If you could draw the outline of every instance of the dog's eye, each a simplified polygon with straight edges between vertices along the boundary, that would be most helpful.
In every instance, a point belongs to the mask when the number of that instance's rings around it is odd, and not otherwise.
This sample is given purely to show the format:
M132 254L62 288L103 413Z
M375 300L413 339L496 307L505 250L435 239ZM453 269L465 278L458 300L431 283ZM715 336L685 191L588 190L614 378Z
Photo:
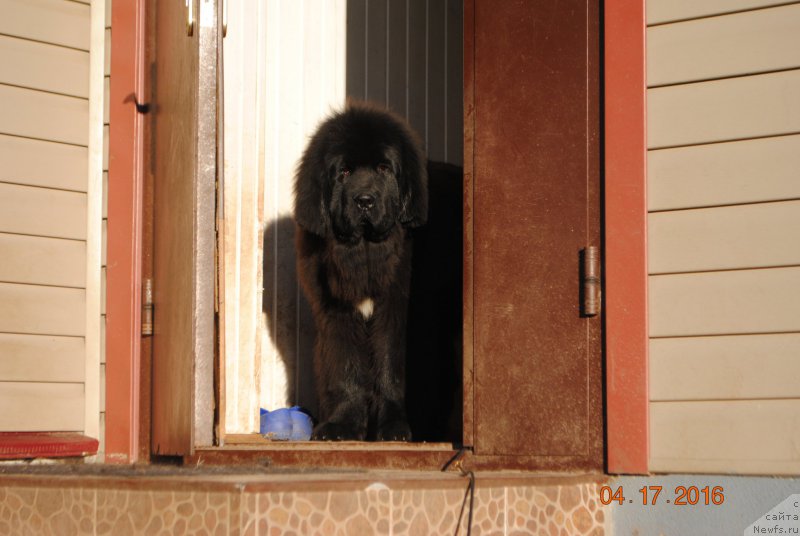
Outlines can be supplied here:
M390 171L390 167L388 164L382 163L378 164L376 168L377 170L378 171L382 173L386 173Z
M346 177L350 175L351 173L351 169L347 167L345 167L341 169L340 174L344 177Z

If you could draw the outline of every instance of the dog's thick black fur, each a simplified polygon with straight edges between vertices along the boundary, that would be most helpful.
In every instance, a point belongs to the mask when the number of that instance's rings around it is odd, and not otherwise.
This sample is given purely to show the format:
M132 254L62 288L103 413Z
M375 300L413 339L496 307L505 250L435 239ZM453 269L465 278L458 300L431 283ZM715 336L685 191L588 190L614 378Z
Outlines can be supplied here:
M314 363L320 407L318 423L311 438L321 440L363 440L406 441L412 439L405 405L405 365L407 314L412 255L411 229L425 223L428 211L426 161L419 141L404 121L391 113L362 104L352 104L324 122L312 137L300 161L295 180L295 203L297 266L301 284L312 309L317 330Z

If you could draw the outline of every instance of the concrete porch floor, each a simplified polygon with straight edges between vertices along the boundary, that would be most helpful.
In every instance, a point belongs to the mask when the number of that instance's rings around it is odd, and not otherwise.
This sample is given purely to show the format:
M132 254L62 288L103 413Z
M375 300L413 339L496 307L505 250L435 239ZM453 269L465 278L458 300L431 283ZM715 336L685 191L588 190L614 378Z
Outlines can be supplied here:
M0 465L0 534L126 535L131 534L289 535L293 534L358 535L365 534L406 535L466 534L469 501L464 502L468 479L455 473L413 472L361 472L279 471L256 467L119 467L87 464L38 466ZM517 473L476 474L472 534L598 536L605 534L606 515L598 501L598 491L604 479L604 475L536 475Z

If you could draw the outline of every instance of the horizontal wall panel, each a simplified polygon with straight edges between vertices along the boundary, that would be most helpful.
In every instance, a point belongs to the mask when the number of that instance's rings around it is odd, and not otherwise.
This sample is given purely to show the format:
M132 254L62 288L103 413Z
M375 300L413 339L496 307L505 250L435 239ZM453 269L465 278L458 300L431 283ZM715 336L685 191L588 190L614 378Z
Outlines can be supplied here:
M647 134L649 148L654 148L697 144L739 139L798 133L800 129L800 70L782 72L651 89L647 91L648 109Z
M104 125L103 130L103 151L102 170L106 173L108 171L109 163L109 151L110 129L110 125Z
M107 280L106 273L107 269L103 266L100 271L100 291L101 295L100 302L101 315L106 315L106 284Z
M652 213L648 217L648 268L651 273L688 272L777 266L800 265L800 200Z
M649 315L650 337L656 337L788 332L800 331L800 267L649 276Z
M86 244L82 241L0 233L0 272L0 281L5 282L76 287L85 287L86 261Z
M88 142L89 119L88 112L88 100L21 88L0 85L0 133L86 146Z
M20 86L70 95L88 99L89 87L89 53L82 51L0 35L0 83Z
M85 343L83 337L62 337L38 335L8 334L0 333L0 377L3 381L26 382L83 382L85 374Z
M80 289L4 283L0 283L0 333L35 334L73 336L83 336L85 332L85 291Z
M106 389L101 387L99 394L99 407L101 412L104 412L106 408ZM106 364L101 362L100 367L100 380L99 384L102 386L106 386Z
M88 150L84 147L4 135L0 134L0 160L3 164L0 168L0 181L85 192L87 187L88 167Z
M108 236L107 233L107 218L102 219L101 242L101 266L106 268L107 264L107 240Z
M0 431L83 431L84 415L84 386L80 383L42 383L0 382Z
M110 28L105 30L105 43L108 45L104 47L104 76L110 76L111 62L111 45L110 47L111 39L111 32Z
M104 125L108 125L110 120L110 76L104 76L104 85L103 106L104 106L103 123Z
M102 216L103 220L107 220L108 216L108 171L103 171L102 187L103 191L102 212Z
M766 474L797 474L800 470L800 400L758 400L750 401L664 402L652 402L650 406L651 440L650 470L654 472L712 472Z
M650 399L654 401L677 400L714 400L785 398L800 398L800 333L786 334L771 334L657 339L650 340L649 355L649 381Z
M90 7L84 4L62 0L0 0L0 34L9 35L88 51L90 44Z
M788 3L784 0L651 0L647 0L647 8L646 12L647 24L660 24L672 21L690 19L730 13L745 10L749 10Z
M800 136L795 135L648 151L648 209L652 211L800 198Z
M105 351L106 345L106 325L107 315L103 314L105 315L101 315L100 328L100 333L101 363L106 363L106 355Z
M771 8L654 27L647 29L647 85L654 86L796 68L800 66L800 4L795 4Z
M11 184L0 183L0 232L84 240L86 236L86 194L77 192L65 191Z

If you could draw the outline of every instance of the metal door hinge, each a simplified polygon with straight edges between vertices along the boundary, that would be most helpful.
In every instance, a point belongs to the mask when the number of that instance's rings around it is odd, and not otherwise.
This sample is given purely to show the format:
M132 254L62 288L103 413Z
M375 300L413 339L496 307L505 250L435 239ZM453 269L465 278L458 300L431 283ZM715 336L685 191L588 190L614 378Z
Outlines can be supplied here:
M185 0L185 4L187 17L186 22L186 31L188 36L193 36L195 23L194 14L194 4L193 0Z
M598 247L591 246L584 249L582 253L582 310L583 316L589 317L599 315L601 308L601 271L600 252Z
M227 36L228 18L228 0L223 0L223 6L222 10L223 12L222 17L223 21L222 26L222 34L223 38Z
M151 278L143 278L142 297L142 317L141 326L142 336L151 336L153 333L153 283Z

